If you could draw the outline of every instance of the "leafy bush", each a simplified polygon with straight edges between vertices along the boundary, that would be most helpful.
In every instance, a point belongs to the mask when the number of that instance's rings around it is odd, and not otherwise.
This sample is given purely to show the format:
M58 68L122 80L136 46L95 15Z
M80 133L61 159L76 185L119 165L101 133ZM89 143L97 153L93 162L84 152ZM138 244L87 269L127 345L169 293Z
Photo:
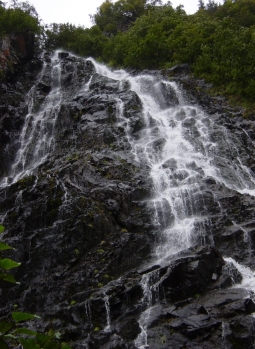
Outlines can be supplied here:
M223 19L229 17L233 19L238 24L245 27L249 27L253 25L255 25L255 1L253 0L225 0L222 6L217 6L217 7L214 13L214 16L220 19Z
M145 14L138 18L128 32L119 34L111 40L113 50L104 51L105 55L102 57L127 67L131 67L141 69L150 68L148 69L162 68L167 62L171 61L173 52L167 41L172 32L179 22L183 20L186 16L185 12L181 9L174 10L171 5L163 5L165 6L152 8Z

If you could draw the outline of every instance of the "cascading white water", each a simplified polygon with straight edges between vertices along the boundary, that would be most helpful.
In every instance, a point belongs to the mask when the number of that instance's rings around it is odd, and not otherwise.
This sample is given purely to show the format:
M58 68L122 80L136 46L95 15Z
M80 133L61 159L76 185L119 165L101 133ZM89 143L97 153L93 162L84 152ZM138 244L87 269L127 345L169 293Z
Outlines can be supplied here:
M139 348L143 349L147 348L147 332L148 322L151 312L153 308L153 303L158 300L158 284L157 284L159 277L157 271L149 273L143 275L141 279L141 284L143 291L143 297L141 302L142 306L145 310L141 314L139 321L139 324L141 331L134 343Z
M203 194L200 188L201 182L204 178L209 177L231 189L243 193L255 194L255 180L247 166L243 165L238 155L238 149L236 141L225 127L214 124L201 109L195 106L189 106L175 82L163 81L150 75L141 75L133 77L123 70L113 71L93 61L98 73L119 81L121 87L124 81L128 81L131 90L139 96L143 107L143 117L145 126L140 132L139 137L131 137L129 127L129 120L122 114L125 106L121 99L118 102L118 122L125 127L134 157L139 161L148 165L151 169L150 173L154 184L154 195L152 202L155 209L154 220L155 226L162 227L160 242L155 249L155 258L159 261L196 243L204 243L206 232L204 228L208 219L205 215L201 215L201 209L195 201L199 200L203 203ZM227 152L222 152L221 145L223 141L227 143ZM217 166L219 159L225 166Z
M175 83L161 80L149 75L145 75L134 77L130 76L124 71L113 72L93 61L98 73L119 81L121 87L124 81L128 81L131 89L139 96L143 107L143 117L145 126L140 132L139 137L133 137L130 133L129 121L124 115L125 104L119 98L118 103L118 121L124 128L135 159L149 166L154 188L154 196L151 201L154 208L154 225L162 231L155 249L155 263L159 263L170 256L195 244L203 245L206 240L207 228L210 221L206 215L202 213L201 207L206 206L203 202L203 193L201 189L201 183L204 178L212 178L215 182L223 185L242 194L246 193L255 196L255 179L248 167L243 164L239 156L237 141L224 126L215 125L200 108L188 104ZM153 304L152 297L152 287L149 282L150 274L142 276L141 285L144 295L141 304L145 309L141 314L139 321L141 331L135 342L135 346L140 349L148 348L147 337L147 324ZM238 270L246 276L242 286L250 288L250 283L255 290L250 271L240 266L233 260ZM221 142L225 142L225 146L221 148ZM173 97L169 104L169 97ZM215 202L218 198L214 197Z
M240 284L235 285L235 287L244 288L247 290L253 291L254 293L255 287L255 276L254 271L253 271L248 267L244 266L237 262L232 258L230 257L226 257L228 258L224 258L225 262L233 264L235 268L239 271L242 276L242 280Z
M154 208L154 223L161 231L161 236L156 239L160 242L155 249L155 259L161 260L196 243L205 241L204 225L207 219L206 215L202 215L196 201L203 202L203 193L200 188L201 181L207 177L212 177L217 183L221 183L230 189L255 196L255 179L247 166L242 163L237 142L225 127L214 124L201 109L195 106L190 106L186 101L177 85L173 82L165 81L151 75L144 75L132 76L123 70L112 71L105 66L99 64L92 59L87 59L92 61L98 73L119 82L119 93L127 86L139 96L143 108L142 115L144 126L135 137L131 134L130 121L125 115L125 103L120 96L114 100L117 104L117 123L125 129L126 136L131 146L131 150L136 160L150 167L150 172L154 187L154 196L150 203ZM34 104L36 91L36 86L32 88L28 95L27 102L29 111L26 118L19 142L20 146L9 176L9 182L14 182L26 175L45 161L50 151L54 149L55 138L54 129L60 107L64 99L64 91L61 85L61 60L56 51L51 60L51 90L37 111ZM93 76L93 72L88 81L82 85L77 84L77 94L89 91ZM73 71L72 79L78 82L77 67ZM45 69L49 67L46 62L39 79L43 77ZM221 144L223 141L225 145L222 152ZM219 167L219 158L222 163Z
M203 201L203 191L200 186L204 179L209 177L228 188L243 193L255 195L255 179L246 165L242 163L236 141L224 126L215 125L200 108L188 104L176 84L150 75L131 76L126 71L112 71L91 59L98 73L119 82L119 96L114 98L117 108L117 122L119 126L123 127L135 159L150 168L150 173L153 183L153 198L147 202L154 210L153 214L155 230L160 231L154 253L154 262L159 264L165 259L180 251L188 248L195 244L204 244L208 234L206 228L210 223L205 210L200 210L207 205ZM60 61L56 53L52 58L52 89L38 111L34 112L33 97L36 88L32 89L28 100L29 110L20 139L20 147L11 172L12 182L16 181L28 174L39 165L45 161L49 153L54 147L54 129L63 98L63 92L61 88L61 72ZM121 91L126 85L139 96L142 106L141 116L144 126L135 136L131 132L130 119L125 116L125 101L121 99ZM141 329L141 334L134 343L140 349L147 348L147 322L153 302L153 293L156 289L150 283L151 277L144 275L141 281L144 296L141 302L144 310L139 321ZM81 94L89 91L93 78L93 72L90 78L77 92ZM108 299L105 295L105 305L107 313L107 324L105 331L110 331L110 308ZM64 191L63 206L68 205L68 191L63 182L58 182ZM22 194L16 200L22 200ZM90 310L86 308L89 316ZM223 141L225 146L221 147Z
M34 100L35 86L31 91L29 98L29 111L26 117L20 140L20 147L13 165L10 176L13 177L14 182L18 180L24 176L29 174L31 170L39 166L39 164L43 163L49 153L54 147L54 128L55 124L61 104L62 99L62 95L60 83L60 62L56 52L52 58L52 69L51 74L52 86L52 90L45 99L38 112L34 110ZM41 75L42 77L46 64L45 65Z

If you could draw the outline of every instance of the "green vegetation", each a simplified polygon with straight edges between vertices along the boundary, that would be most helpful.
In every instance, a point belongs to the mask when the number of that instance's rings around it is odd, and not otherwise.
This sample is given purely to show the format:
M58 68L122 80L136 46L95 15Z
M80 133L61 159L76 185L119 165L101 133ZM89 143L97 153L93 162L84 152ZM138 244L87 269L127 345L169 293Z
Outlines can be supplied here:
M169 68L177 64L189 63L195 76L213 83L215 90L228 96L243 104L252 106L255 89L255 62L253 58L255 53L255 0L225 0L222 6L211 0L205 5L203 0L199 1L198 11L193 15L187 15L181 5L174 9L169 2L163 5L160 1L132 0L120 0L114 3L110 0L106 0L98 9L96 14L91 16L94 24L90 29L82 27L76 27L70 24L53 24L45 30L47 35L46 44L47 48L63 48L83 56L91 56L114 67L128 67L138 69L162 69Z
M2 253L5 251L11 250L13 248L9 246L10 245L3 243L1 240L0 243L0 280L7 281L12 283L16 283L16 281L12 274L9 273L9 270L16 267L20 265L20 263L18 263L10 259L2 257ZM4 226L0 225L0 233L1 235L4 231Z
M31 321L41 318L38 316L23 312L18 312L16 311L11 313L8 319L0 321L0 348L5 349L12 348L14 345L21 344L24 349L72 349L67 345L61 342L61 333L52 331L47 334L41 334L27 327L23 327L21 323L25 322L31 325ZM14 277L9 272L9 270L19 266L20 264L10 259L1 257L3 252L13 249L10 246L0 241L0 278L1 282L6 282L17 283ZM0 234L4 232L4 227L0 224ZM16 303L13 308L17 308Z
M17 1L12 1L12 6L8 8L5 8L4 3L0 1L0 38L8 34L15 33L13 34L22 33L29 31L35 34L41 34L42 30L38 16L38 15L34 7L27 2L18 3Z

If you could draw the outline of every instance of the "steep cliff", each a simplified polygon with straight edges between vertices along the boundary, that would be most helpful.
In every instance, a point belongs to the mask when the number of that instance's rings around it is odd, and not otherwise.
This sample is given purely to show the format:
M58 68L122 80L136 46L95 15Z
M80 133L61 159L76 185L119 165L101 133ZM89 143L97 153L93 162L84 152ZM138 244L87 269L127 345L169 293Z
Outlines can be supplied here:
M1 316L6 316L15 304L19 309L35 313L43 317L33 325L44 331L61 331L63 339L75 348L113 348L117 349L146 348L254 348L254 313L253 289L255 216L254 125L252 121L243 121L221 98L212 99L204 94L205 84L189 78L186 71L168 71L172 81L161 72L114 72L90 59L82 59L64 52L44 53L42 71L36 75L40 60L36 60L15 83L2 84L4 105L0 110L1 130L1 178L0 219L7 229L2 238L17 249L9 255L22 263L15 275L21 285L7 286L1 290Z
M40 52L36 52L34 45L34 35L28 32L24 34L6 36L0 40L0 175L7 173L9 167L12 163L15 157L17 150L16 140L18 139L27 111L26 97L27 93L34 84L38 74L42 67L42 62L40 58Z

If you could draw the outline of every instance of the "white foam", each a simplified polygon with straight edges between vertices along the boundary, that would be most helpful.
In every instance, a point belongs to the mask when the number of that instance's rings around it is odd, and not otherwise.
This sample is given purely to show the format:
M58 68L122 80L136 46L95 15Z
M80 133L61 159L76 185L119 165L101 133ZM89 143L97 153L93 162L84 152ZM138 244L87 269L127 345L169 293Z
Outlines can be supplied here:
M241 274L242 276L242 282L238 284L236 284L232 287L239 288L244 288L247 290L255 292L255 272L248 267L244 266L237 262L231 257L225 257L224 260L228 263L232 263Z

